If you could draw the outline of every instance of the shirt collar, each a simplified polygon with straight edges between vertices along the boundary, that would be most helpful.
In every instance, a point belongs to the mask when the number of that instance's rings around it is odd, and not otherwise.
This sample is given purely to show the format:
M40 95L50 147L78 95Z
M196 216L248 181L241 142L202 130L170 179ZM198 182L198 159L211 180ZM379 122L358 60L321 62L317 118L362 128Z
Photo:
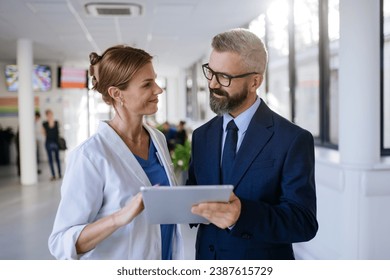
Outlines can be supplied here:
M254 103L247 110L243 112L235 118L234 119L235 123L239 130L239 133L245 133L253 116L257 110L260 105L261 101L261 99L257 97ZM233 118L230 114L226 113L223 116L223 130L226 131L226 127L227 125Z

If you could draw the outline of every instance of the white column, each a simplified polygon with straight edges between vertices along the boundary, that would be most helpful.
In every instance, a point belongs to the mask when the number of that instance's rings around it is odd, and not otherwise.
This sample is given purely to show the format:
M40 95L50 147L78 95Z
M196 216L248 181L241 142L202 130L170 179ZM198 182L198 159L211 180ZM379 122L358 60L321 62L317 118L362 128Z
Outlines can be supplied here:
M167 121L172 125L176 125L177 123L177 93L178 89L177 85L177 81L176 77L172 76L168 76L167 79L167 87L166 92L167 90L166 100L167 112L166 117L167 115Z
M177 99L177 114L179 119L185 121L186 119L186 115L187 107L186 109L187 103L187 98L186 93L187 95L186 75L184 70L178 74L177 86L178 84Z
M379 0L341 0L340 5L340 70L339 74L340 84L339 114L340 118L339 133L339 145L340 157L342 164L358 167L369 167L379 162L380 156L380 43Z
M32 82L33 61L32 48L32 41L25 39L19 39L17 43L17 61L19 77L18 78L19 83L18 96L18 106L19 128L19 146L21 178L21 184L26 185L37 183L37 170L36 147L34 125L34 96Z
M169 122L176 125L178 124L180 120L186 120L186 83L184 74L177 74L179 75L174 77L172 76L167 78L167 117Z

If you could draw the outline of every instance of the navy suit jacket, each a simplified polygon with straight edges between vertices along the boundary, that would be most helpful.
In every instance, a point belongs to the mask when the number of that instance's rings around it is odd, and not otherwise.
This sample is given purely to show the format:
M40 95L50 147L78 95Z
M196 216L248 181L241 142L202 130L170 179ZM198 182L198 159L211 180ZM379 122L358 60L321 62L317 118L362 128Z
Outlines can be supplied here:
M196 259L295 259L291 243L307 241L314 237L318 229L318 224L316 218L316 200L314 170L314 144L312 135L307 131L290 122L274 112L262 101L250 123L237 155L231 176L231 182L234 186L234 192L241 202L241 213L237 222L231 230L219 228L212 224L199 224L196 242ZM187 185L200 185L221 184L220 177L220 169L223 117L217 116L194 131L192 139L192 154Z

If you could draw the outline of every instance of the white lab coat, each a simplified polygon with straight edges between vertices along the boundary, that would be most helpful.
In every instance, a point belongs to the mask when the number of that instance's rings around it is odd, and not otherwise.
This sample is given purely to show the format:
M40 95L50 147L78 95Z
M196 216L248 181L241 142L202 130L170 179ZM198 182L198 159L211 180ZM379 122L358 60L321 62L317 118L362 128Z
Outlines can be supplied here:
M105 122L100 122L97 133L84 142L70 153L65 174L61 188L61 201L59 205L52 232L49 238L49 249L52 255L58 259L135 259L139 260L148 259L161 259L161 238L160 225L148 224L144 211L129 224L119 229L89 252L77 255L75 245L80 233L86 225L112 213L122 208L128 200L139 192L141 186L150 186L151 184L146 174L130 150L113 129ZM171 185L177 185L170 156L167 147L165 137L161 132L156 129L144 124L145 128L149 133L164 167ZM179 226L177 224L173 239L173 259L180 259L184 258L183 242Z

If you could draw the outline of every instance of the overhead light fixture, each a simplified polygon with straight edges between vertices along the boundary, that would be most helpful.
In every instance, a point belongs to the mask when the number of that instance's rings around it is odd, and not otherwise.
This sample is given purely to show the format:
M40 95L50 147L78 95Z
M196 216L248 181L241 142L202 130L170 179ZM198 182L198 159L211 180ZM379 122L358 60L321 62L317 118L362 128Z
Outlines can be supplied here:
M142 7L140 4L132 3L115 3L95 2L85 4L85 8L87 13L93 16L127 16L134 17L142 15Z

